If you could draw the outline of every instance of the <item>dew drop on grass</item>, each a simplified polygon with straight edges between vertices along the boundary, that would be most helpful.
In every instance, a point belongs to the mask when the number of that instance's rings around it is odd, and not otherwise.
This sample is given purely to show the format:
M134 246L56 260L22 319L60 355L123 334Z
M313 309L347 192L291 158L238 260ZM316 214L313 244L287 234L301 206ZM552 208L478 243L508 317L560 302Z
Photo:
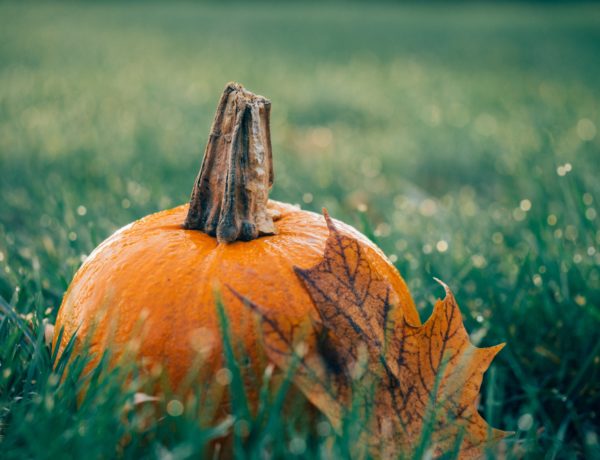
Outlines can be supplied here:
M230 370L226 368L221 368L216 374L215 378L218 383L223 386L226 386L230 384L232 380L232 374Z
M532 205L530 200L526 199L524 199L520 202L520 206L519 206L522 211L527 212L530 210Z
M513 219L516 221L523 221L526 217L526 212L520 208L515 208L512 213Z
M563 165L558 166L556 170L558 175L562 177L563 176L564 176L572 170L572 166L570 163L566 163Z
M578 121L577 126L577 133L580 139L584 141L590 141L594 139L597 132L595 124L591 120L587 118L583 118Z
M447 251L449 246L447 242L445 240L441 240L436 243L436 250L441 253L443 253Z
M184 408L184 407L180 400L174 399L167 403L167 413L172 416L175 417L179 416L183 414Z
M591 221L595 219L597 217L597 213L595 209L593 208L587 208L585 214L586 218Z
M44 404L47 411L50 412L54 409L54 399L52 395L47 395L44 400Z
M479 269L485 267L487 262L485 258L482 255L476 254L471 257L471 261L472 261L474 267Z
M375 236L380 237L385 237L390 235L391 231L391 226L386 223L382 223L378 225L374 231Z
M308 204L312 202L313 200L313 195L310 193L304 193L302 199L304 203Z
M435 201L431 199L427 199L423 200L419 206L419 212L424 216L433 216L437 211L437 205Z
M329 436L331 432L331 426L329 422L325 421L322 421L317 424L317 431L320 436L325 437Z
M531 414L527 413L522 415L521 415L518 420L518 426L519 430L524 431L528 431L533 425L533 417Z
M568 240L575 241L577 238L579 233L577 228L573 225L568 225L565 229L565 236Z
M599 442L598 440L598 436L595 432L591 431L587 431L585 435L585 442L587 446L598 446Z
M408 246L408 244L406 240L401 240L403 239L399 240L395 243L396 250L397 249L400 251L404 251Z
M305 452L306 448L306 443L304 439L296 436L292 438L289 445L289 449L292 454L297 455L301 455Z
M60 376L55 373L51 373L49 377L47 382L49 386L53 386L57 385L60 381Z

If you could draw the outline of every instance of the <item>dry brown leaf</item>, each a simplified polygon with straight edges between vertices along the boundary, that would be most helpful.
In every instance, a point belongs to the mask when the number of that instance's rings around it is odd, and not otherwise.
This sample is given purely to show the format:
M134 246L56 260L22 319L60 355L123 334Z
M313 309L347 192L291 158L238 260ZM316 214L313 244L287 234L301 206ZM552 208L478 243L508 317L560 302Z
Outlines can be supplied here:
M445 299L437 301L430 319L423 325L412 325L407 322L399 305L399 297L387 280L378 273L356 240L338 231L325 211L325 216L330 232L322 262L309 269L296 269L315 303L319 315L301 328L280 318L276 320L247 298L239 297L260 316L268 358L284 371L295 366L294 382L311 402L325 414L336 428L340 426L345 413L351 406L371 422L362 435L372 454L385 458L414 454L424 447L420 440L428 439L427 448L435 456L459 448L461 458L477 458L484 454L486 447L504 437L506 433L489 427L477 411L476 405L483 374L503 345L486 348L475 348L470 342L454 297L447 286Z

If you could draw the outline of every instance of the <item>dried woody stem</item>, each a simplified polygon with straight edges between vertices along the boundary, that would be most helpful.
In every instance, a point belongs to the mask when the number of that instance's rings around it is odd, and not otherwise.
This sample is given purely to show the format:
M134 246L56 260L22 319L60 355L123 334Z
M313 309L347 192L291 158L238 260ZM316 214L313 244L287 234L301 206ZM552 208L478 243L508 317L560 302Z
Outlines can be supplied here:
M263 235L275 234L275 228L272 217L267 210L268 194L273 182L273 171L270 132L270 101L261 96L255 95L236 83L229 83L225 88L219 103L207 145L201 169L192 192L188 214L183 228L202 231L217 238L219 242L249 241Z

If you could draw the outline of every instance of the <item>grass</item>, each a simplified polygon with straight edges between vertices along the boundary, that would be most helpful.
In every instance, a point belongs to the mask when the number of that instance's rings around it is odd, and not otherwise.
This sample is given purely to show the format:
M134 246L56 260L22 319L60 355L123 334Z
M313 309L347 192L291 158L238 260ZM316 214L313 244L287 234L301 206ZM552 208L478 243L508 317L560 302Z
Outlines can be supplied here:
M509 5L416 6L344 4L236 5L109 3L1 3L0 10L0 449L3 458L40 458L73 457L190 458L200 454L209 440L227 427L198 426L189 406L171 413L162 424L143 427L143 418L129 412L135 422L123 423L123 411L136 389L122 390L123 375L106 369L77 409L78 375L63 381L51 368L53 358L43 344L43 324L53 323L63 293L79 264L112 231L139 217L187 201L219 93L226 82L234 79L271 98L276 181L272 196L317 211L325 205L333 216L354 224L378 242L407 280L424 320L436 297L443 294L432 278L439 277L454 290L473 340L482 346L508 342L485 377L480 409L492 426L516 432L508 445L508 457L549 458L599 457L600 357L600 232L599 228L600 64L600 8L592 5L542 7ZM323 424L314 434L299 420L272 419L255 427L257 452L269 446L277 456L326 457L325 443L332 439L337 456L350 456L355 425L335 436Z

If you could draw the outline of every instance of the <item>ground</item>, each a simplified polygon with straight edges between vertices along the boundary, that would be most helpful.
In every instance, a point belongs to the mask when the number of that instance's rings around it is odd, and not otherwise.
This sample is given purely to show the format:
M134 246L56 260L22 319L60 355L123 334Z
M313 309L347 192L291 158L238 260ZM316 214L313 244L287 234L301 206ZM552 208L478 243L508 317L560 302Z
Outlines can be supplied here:
M171 428L155 427L136 438L119 422L124 401L118 385L105 384L88 404L75 411L76 389L62 388L43 342L43 322L53 322L67 284L86 255L114 230L146 214L187 201L221 89L232 79L271 99L276 182L272 197L318 211L325 206L332 215L356 226L378 243L406 278L424 320L430 313L434 299L444 294L432 277L443 279L454 291L473 341L481 345L507 344L485 377L480 411L493 426L515 432L506 445L510 455L532 458L592 458L599 455L600 359L599 183L600 108L600 8L592 5L560 6L477 5L443 6L343 4L225 5L194 3L28 3L0 4L0 447L6 458L39 458L65 456L186 458L200 451L213 431L202 430L176 406L167 418ZM310 457L326 454L324 440L335 437L338 452L352 452L349 433L335 436L323 425L312 435L299 423L287 425L277 422L255 435L260 439L276 438L274 452Z

